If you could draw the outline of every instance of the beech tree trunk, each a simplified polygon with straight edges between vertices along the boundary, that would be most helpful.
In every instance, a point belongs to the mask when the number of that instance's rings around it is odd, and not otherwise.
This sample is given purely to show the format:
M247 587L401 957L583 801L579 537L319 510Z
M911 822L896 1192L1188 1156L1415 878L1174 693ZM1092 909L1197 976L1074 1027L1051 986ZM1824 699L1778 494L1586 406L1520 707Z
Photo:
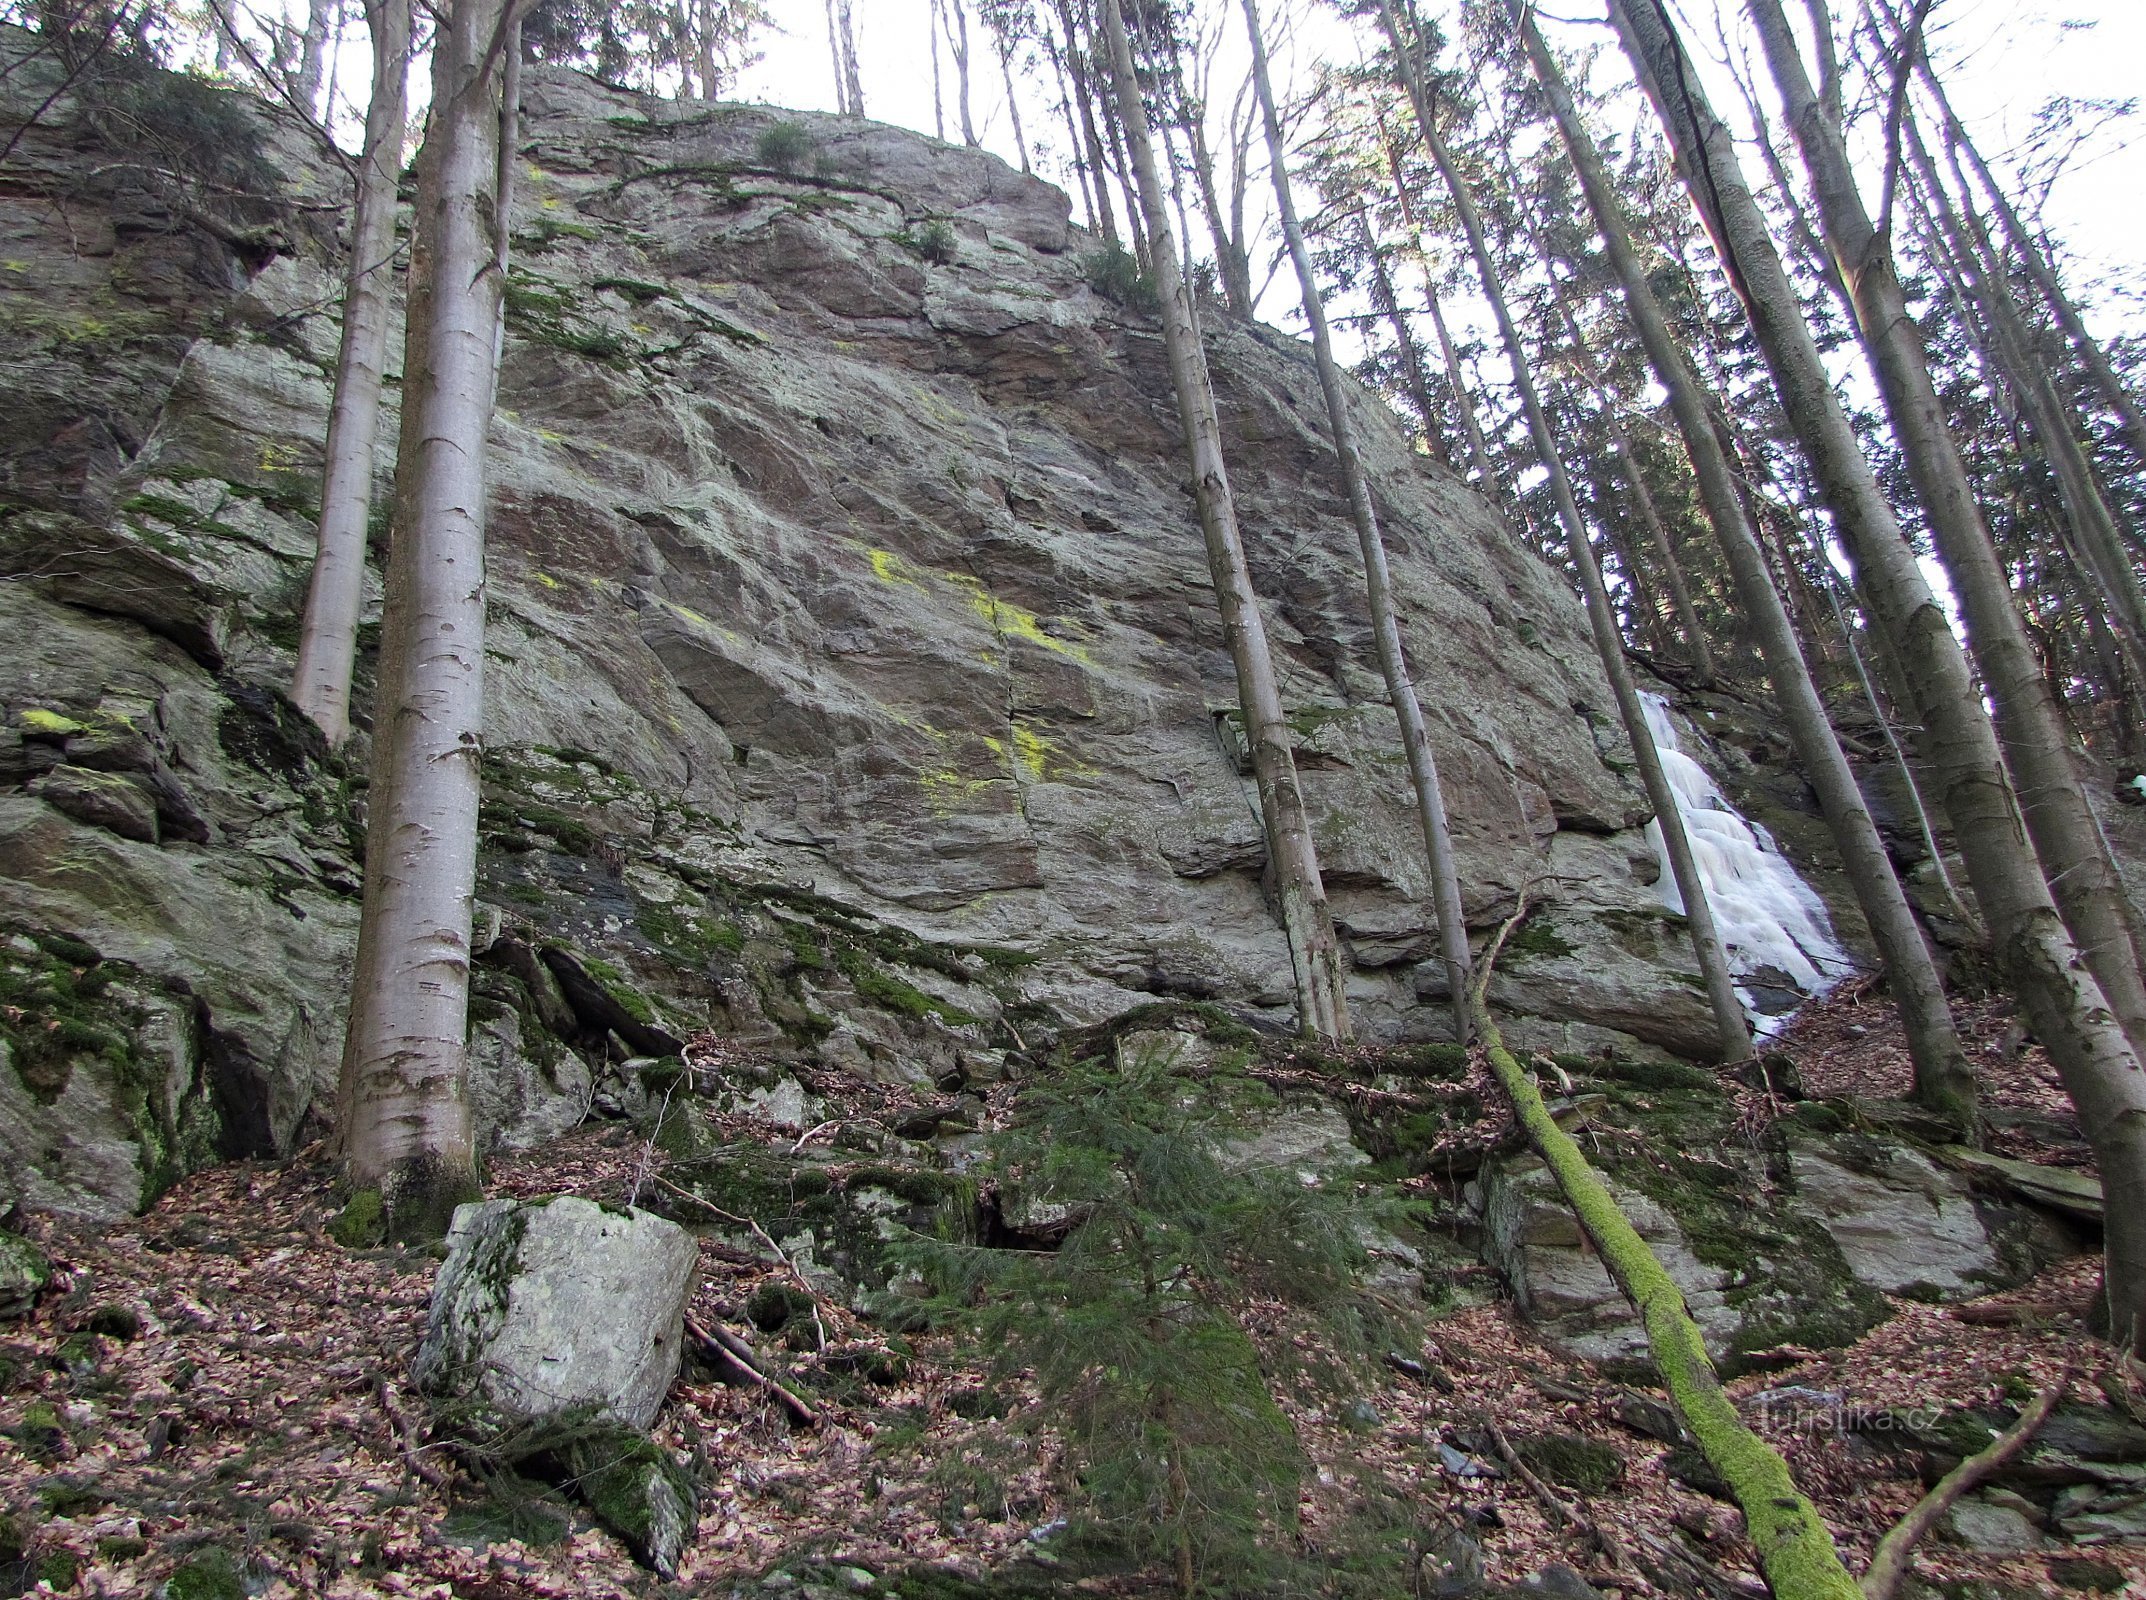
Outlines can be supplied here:
M1109 187L1110 166L1094 115L1094 93L1089 72L1091 58L1069 0L1057 0L1056 9L1066 40L1064 61L1072 82L1073 101L1079 127L1080 143L1085 146L1096 206L1096 217L1107 245L1114 249L1122 248Z
M1019 107L1011 56L1011 45L1001 37L997 42L997 51L1014 138L1023 174L1032 173L1029 153Z
M1378 0L1381 18L1393 48L1396 67L1417 118L1425 146L1452 196L1509 359L1538 459L1546 472L1572 564L1578 574L1596 645L1662 838L1675 884L1683 900L1690 937L1712 1010L1724 1062L1740 1062L1750 1055L1750 1033L1674 793L1664 770L1624 653L1624 640L1507 302L1472 196L1454 166L1437 123L1412 50L1413 40L1404 36L1390 0Z
M1160 177L1118 0L1102 0L1101 22L1123 128L1139 188L1167 350L1214 588L1237 680L1244 729L1258 787L1271 867L1299 992L1301 1028L1309 1036L1339 1040L1349 1037L1344 968L1325 893L1264 625L1241 540L1223 451L1215 395L1169 221L1168 197Z
M2135 1049L2146 1049L2146 977L2142 977L2138 929L2120 877L2079 780L2063 720L2013 599L2009 576L1994 547L1930 374L1923 342L1896 273L1888 235L1878 232L1863 204L1840 126L1827 116L1810 84L1781 0L1746 0L1816 197L1820 226L1852 299L1860 336L1943 565L1952 582L2043 867L2064 919Z
M1952 1020L1937 968L1804 661L1791 618L1772 580L1695 375L1671 329L1634 248L1622 205L1559 70L1520 0L1507 1L1568 152L1650 366L1665 390L1695 475L1703 507L1728 565L1744 621L1753 630L1791 742L1816 795L1881 958L1913 1057L1917 1099L1973 1135L1976 1082Z
M845 101L848 114L860 118L866 116L851 0L835 0L837 22L839 33Z
M1703 97L1696 64L1687 56L1659 0L1607 0L1611 21L1669 135L1681 177L1750 318L1751 326L1842 541L1858 568L1859 586L1924 725L1926 749L2001 967L2076 1105L2109 1194L2104 1306L2120 1340L2137 1341L2146 1322L2146 1072L2060 917L2019 815L1998 741L1959 642L1859 448L1760 208L1743 178L1734 138Z
M466 1026L483 718L484 555L487 437L496 379L496 329L503 284L494 229L511 16L508 0L458 0L441 19L434 54L431 120L421 157L405 358L404 421L396 487L396 533L389 568L370 790L364 896L342 1083L344 1160L352 1187L378 1192L394 1236L435 1236L478 1188L467 1087Z
M1416 798L1433 895L1441 954L1452 1001L1456 1041L1469 1039L1468 989L1470 953L1451 835L1436 764L1401 639L1385 544L1364 472L1343 381L1334 356L1324 301L1300 224L1287 164L1288 153L1275 101L1256 0L1242 0L1250 41L1255 89L1260 102L1279 217L1312 336L1314 358L1334 440L1335 453L1359 539L1376 653L1395 715Z
M365 569L383 377L392 301L396 194L407 109L407 81L412 29L411 0L366 0L374 63L363 148L359 156L338 367L327 433L316 555L299 640L291 698L321 729L331 746L340 746L348 736L357 626L364 599Z
M1357 215L1359 248L1370 266L1370 297L1375 312L1385 320L1394 336L1402 366L1403 385L1421 421L1424 439L1432 454L1449 467L1455 466L1413 334L1400 310L1392 279L1366 213L1361 211Z
M956 109L964 144L972 149L980 144L973 123L971 108L970 54L968 17L963 0L943 0L942 20L956 72Z

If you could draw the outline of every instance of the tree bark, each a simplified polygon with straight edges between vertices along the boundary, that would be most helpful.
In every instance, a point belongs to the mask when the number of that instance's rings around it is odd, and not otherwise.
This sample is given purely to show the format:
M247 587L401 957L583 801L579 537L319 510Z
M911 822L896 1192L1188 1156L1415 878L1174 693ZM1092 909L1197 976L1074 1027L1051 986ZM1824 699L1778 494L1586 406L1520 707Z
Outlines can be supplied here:
M1335 454L1358 535L1377 657L1396 718L1417 802L1443 959L1453 1009L1456 1041L1469 1039L1468 988L1470 953L1451 834L1435 759L1402 644L1385 545L1365 475L1347 397L1334 355L1324 302L1297 213L1256 0L1243 0L1256 92L1260 102L1279 217L1311 332L1315 363L1333 434Z
M971 109L971 98L969 26L964 0L942 0L942 24L955 65L957 116L965 146L975 149L980 143L974 128ZM948 16L952 18L950 27L946 24Z
M1015 79L1012 67L1012 46L1003 38L999 38L997 51L1012 129L1023 174L1033 173L1018 102Z
M405 120L412 21L410 0L366 0L375 63L363 148L359 157L338 368L328 427L316 557L300 634L292 693L294 702L319 726L331 746L340 746L348 736L357 626L364 599L365 567L386 348L391 313L396 201Z
M1066 36L1065 65L1071 77L1082 141L1085 145L1099 220L1108 247L1122 249L1108 185L1110 166L1094 116L1094 92L1088 70L1091 59L1074 17L1070 0L1057 0L1057 13Z
M848 114L861 119L865 116L865 100L862 92L860 66L856 42L851 0L835 0L836 16L839 34L846 108Z
M1413 334L1401 312L1390 275L1366 212L1358 211L1359 244L1370 266L1370 295L1375 312L1386 320L1395 339L1402 366L1403 385L1420 419L1425 441L1431 452L1446 466L1455 467L1454 459L1439 422L1439 415Z
M351 1186L379 1193L395 1236L437 1235L478 1188L467 1087L466 1026L483 713L484 559L487 435L496 378L496 326L503 285L493 228L511 24L508 0L455 0L435 40L431 121L421 159L405 360L404 422L396 488L396 533L389 568L368 818L365 887L342 1086L344 1159Z
M2146 1049L2146 976L2142 976L2138 927L2113 859L2078 778L2063 721L2012 597L2009 575L1998 557L1930 375L1922 338L1896 274L1889 238L1872 224L1860 194L1840 127L1828 119L1815 95L1780 0L1746 0L1816 196L1821 228L1855 307L1859 334L1943 565L1955 591L2042 864L2065 921L2135 1050Z
M1546 472L1572 564L1578 574L1598 653L1632 749L1684 907L1692 946L1704 979L1724 1062L1740 1062L1750 1055L1750 1033L1674 793L1666 776L1625 656L1622 634L1502 288L1477 209L1438 128L1420 72L1390 0L1379 0L1380 15L1393 49L1396 68L1414 110L1426 148L1452 196L1509 359L1538 460Z
M1970 1134L1975 1126L1975 1078L1954 1026L1938 971L1806 665L1791 618L1773 582L1693 370L1673 334L1633 245L1623 207L1553 58L1520 0L1507 1L1568 152L1650 366L1665 391L1695 475L1703 506L1728 566L1745 621L1753 630L1791 742L1818 800L1876 945L1908 1038L1917 1099Z
M1293 757L1289 728L1240 534L1223 453L1215 395L1169 222L1168 199L1158 172L1119 1L1102 0L1102 26L1122 122L1143 203L1165 339L1214 588L1236 674L1245 735L1254 765L1271 866L1299 992L1301 1029L1308 1036L1337 1040L1349 1037L1345 976Z
M1705 100L1698 76L1659 0L1608 0L1610 18L1670 138L1681 176L1743 304L1794 431L1810 461L1839 536L1858 568L1859 586L1924 724L1926 749L2001 967L2074 1100L2112 1198L2106 1244L2105 1307L2121 1339L2136 1340L2146 1316L2146 1073L2059 915L2020 819L1999 744L1958 641L1853 434L1761 211L1744 180L1732 135Z

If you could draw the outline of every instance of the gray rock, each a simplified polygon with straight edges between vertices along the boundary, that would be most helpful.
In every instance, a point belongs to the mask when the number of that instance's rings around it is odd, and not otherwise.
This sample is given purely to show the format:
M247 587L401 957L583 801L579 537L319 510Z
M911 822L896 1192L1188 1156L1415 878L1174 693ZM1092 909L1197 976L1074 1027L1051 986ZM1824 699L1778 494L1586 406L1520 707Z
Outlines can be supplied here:
M2146 1493L2104 1495L2085 1508L2061 1519L2056 1527L2066 1538L2082 1543L2111 1540L2130 1541L2146 1539Z
M1536 1158L1525 1156L1486 1169L1483 1255L1511 1284L1518 1309L1556 1345L1575 1356L1595 1361L1648 1358L1646 1333L1562 1198L1553 1176ZM1723 1295L1730 1275L1697 1259L1676 1217L1647 1196L1611 1181L1611 1194L1678 1286L1711 1348L1719 1350L1742 1323Z
M0 1320L12 1320L27 1315L51 1274L51 1264L32 1242L16 1234L0 1233Z
M458 1207L415 1366L419 1386L441 1406L479 1412L478 1428L591 1417L643 1430L653 1420L676 1372L681 1352L683 1313L697 1273L698 1249L684 1228L650 1213L558 1197L539 1201L497 1200Z
M1939 1167L1918 1151L1887 1143L1852 1168L1835 1156L1800 1145L1791 1149L1791 1168L1800 1207L1821 1220L1859 1281L1890 1294L1918 1288L1952 1300L1986 1292L1999 1261L1961 1175Z
M606 1526L627 1544L635 1556L665 1578L675 1577L680 1556L690 1545L697 1530L697 1493L690 1478L670 1451L631 1429L613 1427L577 1439L568 1452L575 1491Z
M118 774L61 764L32 781L28 790L69 817L110 831L128 839L154 844L159 840L159 823L154 798L143 787Z
M1946 1514L1943 1526L1953 1539L1970 1549L1988 1554L2010 1554L2039 1548L2043 1542L2040 1531L2026 1515L2011 1506L1994 1504L1975 1496L1969 1496L1956 1503Z
M1341 1109L1327 1101L1298 1101L1278 1113L1257 1119L1247 1137L1224 1142L1217 1151L1223 1162L1234 1169L1285 1172L1307 1185L1319 1183L1369 1164L1371 1159L1354 1141L1354 1132Z

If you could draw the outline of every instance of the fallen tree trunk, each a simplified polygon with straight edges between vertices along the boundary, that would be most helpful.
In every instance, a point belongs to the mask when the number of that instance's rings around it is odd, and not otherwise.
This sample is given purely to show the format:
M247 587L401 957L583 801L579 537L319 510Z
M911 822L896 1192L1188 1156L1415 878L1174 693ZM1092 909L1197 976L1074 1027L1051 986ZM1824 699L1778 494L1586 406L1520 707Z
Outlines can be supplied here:
M1624 1214L1577 1144L1555 1121L1528 1072L1506 1047L1488 1006L1487 991L1500 946L1529 909L1526 897L1505 924L1478 965L1470 998L1476 1034L1534 1149L1541 1155L1615 1282L1639 1313L1653 1357L1680 1421L1738 1503L1767 1584L1777 1600L1864 1600L1815 1508L1799 1490L1781 1456L1746 1425L1723 1390L1699 1332L1675 1283Z

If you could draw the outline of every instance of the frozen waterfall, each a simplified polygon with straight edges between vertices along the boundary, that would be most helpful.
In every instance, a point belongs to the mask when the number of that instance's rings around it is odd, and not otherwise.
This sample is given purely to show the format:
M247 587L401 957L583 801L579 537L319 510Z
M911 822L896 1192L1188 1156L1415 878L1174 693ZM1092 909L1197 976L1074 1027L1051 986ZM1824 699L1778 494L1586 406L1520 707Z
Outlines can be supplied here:
M1742 1000L1759 1037L1769 1037L1785 1023L1794 1001L1782 993L1781 974L1802 998L1822 995L1855 968L1853 961L1835 940L1824 904L1800 876L1764 828L1741 817L1701 765L1681 751L1666 701L1655 694L1642 694L1645 715L1678 806ZM1665 905L1681 914L1684 905L1663 851L1658 825L1650 820L1648 832L1662 866L1658 889Z

